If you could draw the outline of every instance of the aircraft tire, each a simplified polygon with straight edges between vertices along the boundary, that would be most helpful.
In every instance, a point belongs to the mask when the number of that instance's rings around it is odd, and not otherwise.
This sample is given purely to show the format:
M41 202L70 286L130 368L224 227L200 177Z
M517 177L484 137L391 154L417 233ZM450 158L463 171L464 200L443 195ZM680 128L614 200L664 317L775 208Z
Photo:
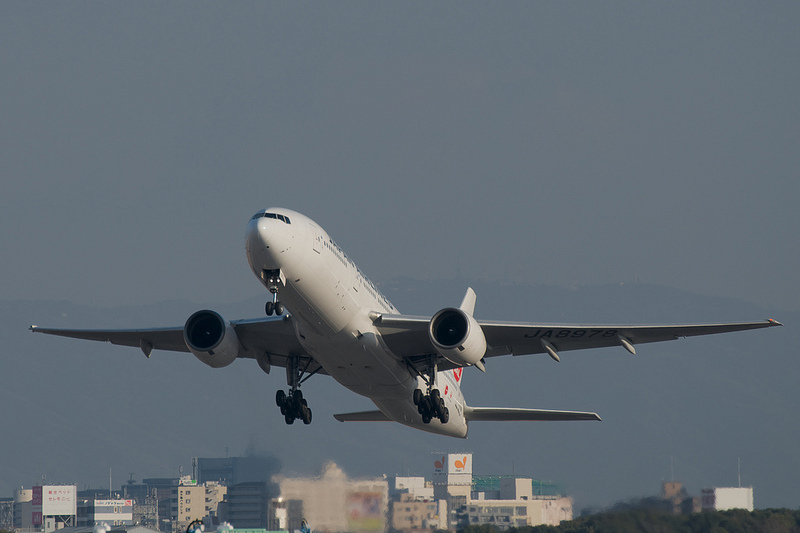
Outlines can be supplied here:
M288 425L292 425L293 424L295 419L293 415L290 413L285 415L285 421Z
M272 316L275 308L275 304L271 301L267 301L265 305L265 312L267 316Z
M286 395L284 391L279 389L276 393L276 402L277 406L283 408L284 405L286 400Z
M283 315L284 311L284 307L282 303L280 302L276 302L274 306L274 314L277 316Z
M442 423L445 424L449 421L449 409L446 407L444 407L441 414L440 418L439 418Z
M419 406L421 402L423 397L423 392L419 389L415 389L413 395L413 401L415 406Z
M304 401L302 394L299 390L294 393L292 397L291 406L294 412L299 416L302 412Z
M303 407L302 420L305 425L309 425L311 423L312 419L312 410L305 405Z
M430 423L432 419L430 415L426 413L422 415L422 420L424 424L428 424Z
M441 399L440 393L438 389L433 389L430 394L430 396L431 402L433 406L438 406Z

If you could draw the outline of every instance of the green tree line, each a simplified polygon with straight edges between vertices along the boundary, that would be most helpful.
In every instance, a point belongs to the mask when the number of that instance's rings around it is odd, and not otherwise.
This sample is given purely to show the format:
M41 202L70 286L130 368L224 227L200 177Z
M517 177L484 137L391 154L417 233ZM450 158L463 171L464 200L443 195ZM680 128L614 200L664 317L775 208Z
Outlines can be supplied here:
M625 512L606 512L583 517L555 526L542 526L515 528L508 529L506 533L700 533L800 533L800 511L787 509L769 509L750 512L743 510L735 510L716 512L704 512L688 515L677 515L655 510L642 509ZM497 533L499 529L488 525L466 526L462 533Z

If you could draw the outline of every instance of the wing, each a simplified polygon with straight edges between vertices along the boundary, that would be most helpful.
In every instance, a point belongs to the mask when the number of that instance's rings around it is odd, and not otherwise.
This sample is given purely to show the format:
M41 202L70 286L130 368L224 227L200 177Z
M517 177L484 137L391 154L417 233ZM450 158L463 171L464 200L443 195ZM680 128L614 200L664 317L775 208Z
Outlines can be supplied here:
M783 325L772 319L766 321L735 323L675 325L556 325L490 321L478 321L485 335L488 346L486 357L547 353L556 359L561 351L620 346L635 354L634 345L671 340L687 337L757 329ZM428 335L429 317L398 315L377 315L374 320L387 346L396 356L412 360L436 353ZM440 369L453 368L453 364L440 358Z
M280 319L271 318L234 321L230 322L239 340L240 350L239 357L258 359L260 364L264 363L285 368L289 356L299 356L301 360L301 367L310 372L325 373L297 341L291 315ZM42 328L38 326L30 326L31 331L53 335L88 340L108 342L113 344L140 348L148 358L152 349L169 351L190 352L183 338L183 327L145 329L95 330Z
M514 408L504 408L472 407L466 406L464 414L467 421L580 421L593 420L600 421L601 419L596 413L588 412L565 411L536 409Z

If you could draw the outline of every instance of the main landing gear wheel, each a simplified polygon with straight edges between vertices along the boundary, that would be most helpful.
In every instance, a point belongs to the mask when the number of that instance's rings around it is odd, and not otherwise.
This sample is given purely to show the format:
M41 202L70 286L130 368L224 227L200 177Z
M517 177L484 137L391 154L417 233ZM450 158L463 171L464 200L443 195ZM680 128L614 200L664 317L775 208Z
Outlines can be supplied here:
M276 402L280 409L281 413L284 417L287 424L292 425L296 419L302 420L305 425L311 424L312 418L312 412L302 394L301 390L291 391L287 394L282 390L278 390L276 394Z
M433 418L438 418L443 425L449 421L449 411L445 404L444 400L437 389L433 389L429 394L425 394L419 389L415 389L413 396L413 400L424 423L429 424Z

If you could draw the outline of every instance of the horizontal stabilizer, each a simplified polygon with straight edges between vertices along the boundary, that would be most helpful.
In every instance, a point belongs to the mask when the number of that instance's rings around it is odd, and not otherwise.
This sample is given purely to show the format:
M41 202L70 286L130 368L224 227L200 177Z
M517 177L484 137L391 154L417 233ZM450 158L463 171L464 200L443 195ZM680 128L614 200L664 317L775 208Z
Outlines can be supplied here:
M355 421L364 422L386 422L391 421L385 414L378 410L373 410L371 411L367 411L348 413L335 414L334 418L341 422L351 422Z
M545 410L537 409L513 408L471 407L467 406L464 413L467 421L570 421L593 420L599 421L602 419L595 413L587 412Z

